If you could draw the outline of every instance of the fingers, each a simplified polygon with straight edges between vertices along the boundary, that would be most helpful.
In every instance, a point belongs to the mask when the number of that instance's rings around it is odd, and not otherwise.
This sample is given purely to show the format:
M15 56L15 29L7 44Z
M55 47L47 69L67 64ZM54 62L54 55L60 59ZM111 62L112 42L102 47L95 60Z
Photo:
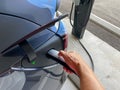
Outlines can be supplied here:
M73 63L70 57L69 53L66 52L61 50L58 55L59 55L60 59L62 57L64 60L68 65L69 66L71 67Z
M58 55L63 57L66 56L66 51L65 53L62 49L61 52L60 50Z
M58 55L61 57L63 57L64 61L68 64L72 63L71 57L70 53L73 53L73 51L69 52L66 52L61 50Z
M86 66L87 66L87 65L79 54L73 51L67 52L61 50L58 55L63 58L65 62L71 69L75 71L78 76L80 73L81 67ZM71 73L70 70L69 70L65 68L63 69L69 73Z
M74 73L65 67L62 68L68 73L71 74L72 74Z
M73 64L75 64L75 60L73 56L69 54L75 53L73 51L69 52L66 52L61 50L58 55L63 58L66 63L67 65L68 63L68 66L72 68L74 70L75 65Z
M68 55L67 52L61 50L58 55L61 57L63 57L63 58L67 63L68 59Z

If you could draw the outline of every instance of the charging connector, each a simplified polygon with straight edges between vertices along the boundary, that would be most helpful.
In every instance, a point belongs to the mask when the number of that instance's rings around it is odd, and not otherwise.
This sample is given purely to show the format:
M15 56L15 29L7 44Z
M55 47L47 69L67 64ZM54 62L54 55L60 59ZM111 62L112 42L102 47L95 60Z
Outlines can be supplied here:
M47 54L47 55L55 61L63 66L72 72L77 75L75 71L68 66L65 62L65 61L60 58L59 59L58 53L60 52L56 51L58 50L52 49L48 51Z

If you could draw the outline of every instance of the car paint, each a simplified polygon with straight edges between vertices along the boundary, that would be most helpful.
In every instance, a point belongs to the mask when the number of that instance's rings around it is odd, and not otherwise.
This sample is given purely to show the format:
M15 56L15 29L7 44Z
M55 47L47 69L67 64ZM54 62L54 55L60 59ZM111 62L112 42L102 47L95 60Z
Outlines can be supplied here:
M27 40L32 48L33 48L38 57L37 58L35 64L31 63L27 61L27 58L22 57L27 54L18 46L15 47L10 50L4 55L0 57L2 59L6 59L1 61L3 61L0 66L3 66L7 64L10 68L12 62L13 65L16 59L20 59L23 58L22 62L21 62L17 65L21 65L25 68L40 68L47 67L55 65L57 65L57 66L53 68L49 68L48 71L44 70L32 71L25 71L26 78L26 82L23 88L23 90L35 90L39 88L41 90L47 90L48 88L51 90L59 90L63 84L66 78L66 74L63 70L63 67L50 58L46 56L47 51L53 48L57 50L63 50L67 47L64 47L65 42L66 38L65 37L67 33L64 25L62 21L60 21L59 24L58 29L54 26L39 33L32 37ZM40 6L39 6L35 4L39 1L37 0L11 0L13 1L7 0L2 0L0 4L0 18L4 21L0 21L1 24L0 25L1 31L0 29L0 34L4 34L2 35L0 35L0 43L5 44L1 49L2 50L7 47L12 43L15 41L17 41L19 38L32 31L44 24L50 21L54 18L56 11L55 13L56 8L55 4L57 0L39 0ZM9 58L11 59L10 62L6 62ZM49 5L48 1L52 1L51 5L50 3ZM53 87L52 85L54 84L55 86ZM12 60L14 59L15 57L15 60ZM27 2L29 1L30 3ZM6 22L8 23L3 23ZM23 4L23 8L22 6ZM26 30L26 34L25 32Z

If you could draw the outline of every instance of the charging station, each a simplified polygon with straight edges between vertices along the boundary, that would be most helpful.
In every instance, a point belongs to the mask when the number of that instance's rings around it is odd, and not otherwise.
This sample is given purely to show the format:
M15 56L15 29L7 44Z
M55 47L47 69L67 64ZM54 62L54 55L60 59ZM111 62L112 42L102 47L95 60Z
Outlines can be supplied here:
M75 3L74 10L74 20L72 32L73 35L80 39L83 37L86 27L88 21L90 16L91 11L94 1L95 0L74 0L73 2Z

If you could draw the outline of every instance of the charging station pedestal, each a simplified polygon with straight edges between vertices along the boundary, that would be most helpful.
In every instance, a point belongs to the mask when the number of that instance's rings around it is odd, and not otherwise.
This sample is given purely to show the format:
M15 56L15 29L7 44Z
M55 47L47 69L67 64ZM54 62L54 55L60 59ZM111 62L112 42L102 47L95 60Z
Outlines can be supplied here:
M74 15L74 22L72 32L73 35L80 39L83 37L86 27L87 23L89 19L92 8L94 1L95 0L79 0L81 1L75 0Z

